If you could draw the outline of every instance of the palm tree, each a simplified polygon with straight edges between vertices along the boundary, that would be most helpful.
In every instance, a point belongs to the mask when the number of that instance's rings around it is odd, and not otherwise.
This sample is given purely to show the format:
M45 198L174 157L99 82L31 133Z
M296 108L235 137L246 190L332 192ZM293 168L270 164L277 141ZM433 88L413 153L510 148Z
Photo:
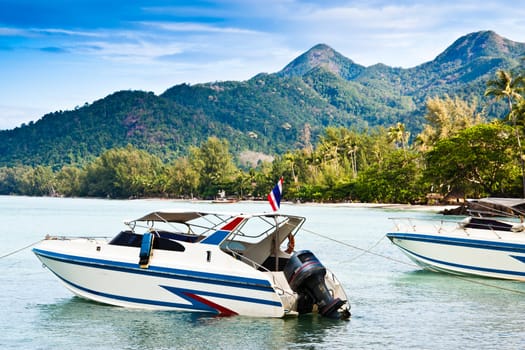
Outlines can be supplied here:
M405 125L402 123L398 122L395 126L389 128L388 131L388 138L390 142L399 143L401 143L401 149L402 147L404 153L405 159L406 161L407 155L407 151L406 149L408 140L410 136L410 132L406 131Z
M516 133L516 137L518 146L522 176L522 180L523 198L525 198L525 167L523 155L523 151L521 145L519 129L516 126L517 112L514 107L523 97L521 94L524 90L525 77L521 75L516 75L509 71L501 70L496 71L496 79L487 81L487 88L485 92L485 96L494 96L496 100L503 99L507 100L509 111L508 118L512 121L513 127Z

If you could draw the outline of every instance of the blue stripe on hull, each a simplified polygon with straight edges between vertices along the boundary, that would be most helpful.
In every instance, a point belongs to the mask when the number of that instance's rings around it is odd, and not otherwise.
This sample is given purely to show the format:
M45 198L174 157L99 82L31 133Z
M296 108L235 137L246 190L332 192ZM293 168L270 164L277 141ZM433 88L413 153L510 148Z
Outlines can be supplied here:
M281 303L270 300L261 299L228 294L219 293L208 291L185 289L169 286L160 286L177 295L181 296L185 293L189 293L196 294L200 296L204 296L220 298L239 301L251 303L262 304L281 307L282 305Z
M511 256L514 258L524 263L525 263L525 257L523 256Z
M105 298L146 305L174 308L191 311L196 311L217 313L217 310L211 308L203 304L190 299L181 293L186 292L198 295L208 296L263 305L282 307L281 303L270 300L246 297L235 295L219 293L202 290L196 290L180 289L175 287L162 285L159 286L182 298L191 302L191 305L163 301L131 297L101 292L78 285L68 280L51 270L55 275L65 283L81 291ZM238 288L271 292L275 293L272 287L262 289L256 285L237 284L227 283L221 281L199 278L189 278L186 276L176 276L172 273L144 273L148 270L140 269L136 269L134 264L116 263L120 266L104 266L100 265L100 261L109 262L105 260L99 260L99 263L89 263L86 261L97 260L81 257L74 257L85 261L74 261L63 258L67 255L44 251L37 249L33 249L34 253L49 259L61 262L101 269L105 269L110 270L135 274L143 274L151 276L160 277L176 280L189 280L195 282L204 283L210 285L233 286ZM123 265L128 265L133 266L133 268L124 268ZM194 273L194 271L184 271L187 273ZM172 271L175 269L163 269ZM198 273L199 275L205 273Z
M458 238L434 236L402 233L388 233L387 237L392 240L394 239L418 241L433 244L440 244L457 246L480 249L503 251L525 253L525 245L508 243L486 241L480 240L471 240ZM401 249L408 254L423 260L442 265L465 270L472 270L471 274L479 274L482 272L504 275L524 277L525 271L506 270L489 268L461 264L435 259L418 254L397 244L396 245ZM510 255L508 256L525 263L525 257ZM469 273L455 270L450 270L460 273ZM429 267L433 266L428 262Z
M59 274L54 273L58 278L68 285L84 292L101 297L121 301L132 303L155 306L182 309L190 311L201 311L210 312L210 309L200 309L194 308L194 305L185 304L169 302L153 300L149 299L135 298L113 294L101 292L87 288L83 287L63 278Z
M34 248L33 252L38 255L62 262L101 269L137 274L174 279L215 284L225 286L232 286L238 288L245 288L273 293L274 291L270 284L267 280L247 278L188 270L158 267L159 266L151 266L147 269L140 269L137 264L75 256L46 251Z
M525 253L525 244L520 244L481 240L477 240L460 238L439 236L422 234L398 233L387 233L387 237L392 240L393 238L404 240L409 240L440 244L469 247L470 248L504 251L519 253Z

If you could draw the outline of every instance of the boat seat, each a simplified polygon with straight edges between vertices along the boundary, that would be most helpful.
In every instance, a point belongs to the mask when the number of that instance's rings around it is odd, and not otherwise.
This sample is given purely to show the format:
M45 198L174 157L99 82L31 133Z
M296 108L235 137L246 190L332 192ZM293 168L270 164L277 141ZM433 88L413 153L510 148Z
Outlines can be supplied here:
M140 248L142 244L143 235L134 233L131 231L122 231L109 242L110 245L116 245L123 246L136 247ZM163 235L159 235L153 242L153 249L168 250L173 251L177 251L181 252L185 250L184 246L174 240L167 237Z
M146 233L143 237L140 251L139 256L139 264L140 268L147 268L149 267L149 263L151 256L151 254L155 240L155 235L152 233Z

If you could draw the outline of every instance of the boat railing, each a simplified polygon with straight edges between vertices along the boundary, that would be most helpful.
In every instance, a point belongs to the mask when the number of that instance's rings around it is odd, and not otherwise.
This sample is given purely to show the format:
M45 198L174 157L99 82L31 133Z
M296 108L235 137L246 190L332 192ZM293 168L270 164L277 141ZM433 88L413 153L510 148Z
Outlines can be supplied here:
M393 221L397 231L408 230L412 232L417 232L417 227L422 225L423 222L427 225L432 225L436 232L442 233L449 232L457 228L459 224L457 220L435 219L420 218L406 217L392 217L388 219Z
M47 234L44 238L46 240L76 240L80 239L84 240L93 241L104 240L109 241L112 237L107 236L103 236L93 235L94 236L86 235L79 236L59 235L51 235Z
M516 222L505 220L500 220L492 218L486 218L472 217L468 216L461 220L453 220L405 217L390 218L398 231L407 230L411 232L418 232L417 227L423 225L417 223L424 223L427 227L431 225L433 229L432 232L441 233L448 233L454 231L457 231L458 227L466 236L470 236L468 229L475 229L489 231L493 233L496 237L501 238L501 235L497 232L521 232L525 231L525 225L521 222Z

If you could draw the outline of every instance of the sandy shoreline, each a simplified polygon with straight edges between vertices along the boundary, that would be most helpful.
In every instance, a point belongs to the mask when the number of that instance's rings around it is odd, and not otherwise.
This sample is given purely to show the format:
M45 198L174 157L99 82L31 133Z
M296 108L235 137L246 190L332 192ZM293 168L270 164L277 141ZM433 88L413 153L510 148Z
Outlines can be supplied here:
M446 209L448 210L457 208L460 205L422 205L400 204L378 203L362 203L358 202L352 203L347 202L333 203L303 202L282 201L281 203L283 204L295 206L317 206L336 207L359 208L388 209L419 211L426 211L439 212ZM210 203L212 204L213 200L189 199L161 198L143 198L143 200L164 200L176 202ZM243 203L265 203L265 200L238 200L240 201L231 202L236 204ZM214 202L217 204L222 204L227 205L231 203L222 203Z
M313 205L328 206L337 207L360 208L390 209L404 210L425 211L432 211L437 212L442 211L446 209L453 209L458 207L458 205L422 205L400 204L371 203L317 203L313 202L303 203L295 203L287 202L287 204L296 205Z

